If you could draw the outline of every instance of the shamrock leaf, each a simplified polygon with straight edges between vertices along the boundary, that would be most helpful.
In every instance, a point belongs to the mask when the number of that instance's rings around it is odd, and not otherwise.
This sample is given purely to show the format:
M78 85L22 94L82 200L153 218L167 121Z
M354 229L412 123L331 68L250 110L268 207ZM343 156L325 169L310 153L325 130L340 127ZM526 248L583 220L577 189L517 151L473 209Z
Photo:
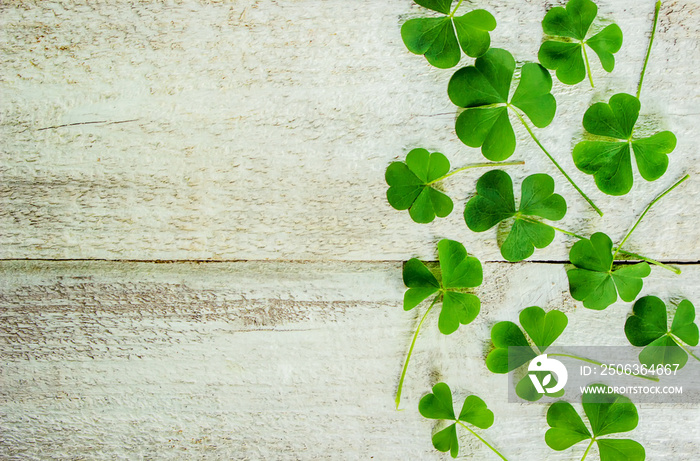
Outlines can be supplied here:
M477 57L482 55L490 48L490 36L489 32L494 30L496 26L495 18L488 12L482 9L478 9L457 17L450 12L452 0L416 0L417 4L446 15L445 17L412 19L403 24L401 31L401 36L408 50L415 54L424 55L430 64L439 68L452 68L461 60L461 54L460 47L468 56Z
M562 333L568 324L568 318L564 313L558 310L553 310L547 313L540 307L534 306L526 309L521 312L519 317L520 323L529 336L537 347L541 355Z
M599 190L609 195L624 195L631 190L633 183L633 174L630 154L634 152L639 173L646 181L653 181L660 178L666 172L668 165L668 154L674 150L677 142L675 135L669 131L663 131L646 138L634 138L634 130L641 106L637 98L628 94L622 93L612 96L607 104L602 102L592 105L586 112L583 119L583 126L590 133L603 138L600 140L579 142L575 147L573 153L573 159L578 169L587 174L593 174Z
M410 217L417 223L431 223L436 217L447 217L453 211L453 202L448 196L434 188L434 183L441 179L450 170L450 163L444 155L438 152L430 154L427 150L420 148L410 150L405 162L394 162L390 164L386 171L385 177L388 184L387 198L392 207L398 210L409 210Z
M438 322L439 330L446 335L450 334L457 330L460 324L469 324L475 319L480 310L480 300L476 295L464 292L465 289L477 287L483 282L483 273L481 264L477 258L468 255L464 247L461 243L443 238L438 244L438 254L442 278L440 282L422 262L415 258L410 260L405 264L403 272L404 283L409 288L404 295L404 310L410 310L432 295L438 293L434 301L442 300L442 306Z
M695 323L695 307L687 300L683 300L678 306L670 328L667 325L667 311L666 306L662 300L654 296L646 296L639 299L633 307L633 315L626 320L625 327L625 334L632 345L639 347L645 347L639 355L640 362L649 367L654 367L668 365L677 365L680 369L687 363L688 357L683 343L692 346L697 346L699 341L699 332L698 327Z
M563 197L554 193L554 180L546 174L535 174L524 179L521 188L520 208L516 211L512 180L506 172L499 170L492 170L483 175L477 182L477 195L468 201L465 207L464 216L467 225L473 232L482 232L509 218L515 218L507 236L501 247L501 254L507 260L513 262L524 260L533 254L535 248L544 248L550 244L554 238L554 230L549 226L536 220L534 216L552 220L559 220L564 217L567 207Z
M591 427L590 432L579 415L570 403L561 401L553 403L549 408L547 414L547 422L550 427L545 434L545 441L550 448L559 451L565 450L584 440L590 440L597 443L601 461L643 461L645 457L645 451L642 445L632 440L626 439L601 439L600 437L611 434L632 431L638 425L638 414L635 406L629 399L619 394L612 393L612 389L602 384L595 384L588 387L582 398L583 408Z
M597 14L597 5L590 0L570 0L565 7L555 7L549 10L542 21L543 32L550 36L541 46L538 55L539 60L545 68L556 71L557 78L563 83L571 85L579 83L585 78L588 65L588 59L585 48L586 45L595 51L599 58L603 67L608 73L614 69L615 61L614 54L620 50L623 40L622 31L615 23L606 27L600 32L586 39L590 27Z
M494 373L507 373L530 361L538 355L530 346L524 334L517 324L509 321L497 322L492 328L491 333L491 339L495 348L489 353L486 359L487 368Z
M601 311L618 300L618 294L623 301L630 302L634 300L641 290L643 285L642 279L650 274L651 270L647 262L643 262L633 265L628 265L613 267L612 241L605 233L595 233L588 239L582 239L575 243L571 249L569 257L575 268L567 271L571 294L574 299L583 302L584 307Z
M492 342L495 348L489 353L486 359L487 368L494 373L507 373L520 367L540 355L559 337L566 327L568 319L564 313L554 310L547 313L540 307L533 306L525 309L520 313L519 319L522 327L535 345L536 351L531 347L522 331L517 324L508 321L500 322L493 326L491 333ZM535 388L529 376L525 375L516 385L516 394L525 400L532 401L539 400L542 396ZM548 374L552 380L552 374L536 372L538 379L542 382Z
M486 360L487 368L494 373L507 373L519 367L545 352L548 347L561 335L568 323L567 315L555 309L547 313L541 308L533 305L523 310L519 316L520 323L537 348L537 352L531 348L523 332L517 324L508 321L500 322L494 325L491 332L491 338L495 349L490 352ZM509 354L509 347L518 348L511 349Z
M515 135L509 117L509 110L515 111L519 109L527 115L535 126L542 128L548 126L553 119L556 111L556 100L551 93L552 81L549 72L539 64L529 63L523 65L519 84L510 100L509 98L511 82L516 67L514 58L507 50L493 48L476 60L474 66L463 67L453 75L448 86L449 99L456 105L465 109L456 120L456 131L459 138L463 143L471 147L480 147L484 156L490 160L497 161L506 159L514 153L516 144Z
M519 380L515 387L516 395L524 400L532 402L540 400L544 395L537 390L531 380L529 375L534 374L539 382L548 387L554 387L557 383L557 379L548 371L528 371L528 373ZM563 389L555 393L547 392L547 396L552 397L560 397L565 394L565 390Z
M451 390L446 383L437 383L429 394L425 395L419 402L419 412L424 417L430 419L454 421L451 425L433 435L432 440L434 447L441 452L450 452L453 458L458 457L459 445L457 434L457 423L465 427L464 423L468 423L479 428L484 429L491 427L494 421L494 415L482 399L474 395L466 397L459 417L455 417Z

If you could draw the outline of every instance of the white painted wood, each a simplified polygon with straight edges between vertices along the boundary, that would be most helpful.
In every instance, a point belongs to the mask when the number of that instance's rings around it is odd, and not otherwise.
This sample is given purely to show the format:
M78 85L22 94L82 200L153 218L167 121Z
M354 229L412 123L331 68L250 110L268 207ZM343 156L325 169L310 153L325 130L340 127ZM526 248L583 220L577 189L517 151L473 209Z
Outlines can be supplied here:
M462 146L453 133L454 109L444 91L452 70L437 70L405 50L399 35L400 24L421 11L408 0L278 0L109 2L13 0L0 2L0 258L180 260L304 260L313 262L167 263L1 262L0 272L0 459L446 459L430 446L431 425L416 412L417 400L438 380L448 381L461 397L474 391L496 411L497 424L483 434L512 460L579 460L582 448L554 454L543 443L545 406L507 404L505 378L488 374L483 363L491 325L533 304L566 310L571 320L561 344L625 344L622 325L631 305L620 303L601 313L583 309L569 298L563 265L486 263L479 321L446 338L437 333L435 317L428 320L417 346L404 391L404 413L392 410L394 391L419 312L403 313L399 262L413 256L434 259L435 242L443 236L459 240L483 260L500 260L494 231L476 235L466 229L459 213L480 173L469 173L444 183L457 205L451 218L421 227L385 203L385 166L419 146L446 153L455 166L483 161L479 151ZM651 211L627 247L664 260L700 261L696 223L698 194L699 0L666 0L643 96L643 128L671 128L680 139L667 174L654 184L638 181L631 195L614 199L595 192L591 179L576 171L569 153L582 134L581 118L585 108L620 91L634 92L650 29L654 1L600 0L600 17L618 22L626 36L615 73L604 76L594 59L596 89L554 85L559 104L557 120L537 135L607 214L601 219L588 210L520 129L517 157L527 166L508 169L518 181L535 171L552 173L571 210L560 226L585 234L603 229L618 241L651 199L687 172L695 177ZM640 405L640 426L630 435L646 446L649 460L697 460L700 437L698 406ZM541 41L540 21L547 7L563 2L487 0L473 3L494 12L499 22L492 44L511 50L519 61L534 60ZM655 268L642 293L700 300L699 268L691 265L680 278ZM558 236L554 244L534 257L541 260L565 260L571 241ZM487 460L495 457L473 439L462 437L464 459Z
M405 386L403 412L394 411L393 400L398 377L421 309L407 313L402 310L401 265L393 263L282 263L264 262L195 264L5 262L0 265L0 451L2 459L333 459L364 460L449 459L433 450L430 441L432 423L419 417L416 402L438 379L449 383L461 399L469 393L478 393L496 413L496 424L481 434L499 447L510 461L579 460L585 446L557 454L544 445L546 406L507 403L505 376L489 374L483 362L491 326L500 320L516 320L519 310L532 304L565 310L571 320L557 345L625 345L622 325L632 305L620 302L601 312L583 309L568 296L564 266L551 264L485 264L485 284L478 290L484 306L476 322L447 337L438 334L436 316L431 314L418 341ZM648 460L696 461L700 442L700 406L639 405L640 424L629 436L645 444ZM655 294L666 299L700 299L696 265L679 277L655 268L641 294ZM463 459L484 460L498 459L473 438L461 437Z
M423 58L406 52L399 35L400 24L421 11L408 0L324 0L128 2L40 1L2 1L0 13L0 258L379 260L405 260L414 255L430 258L437 238L457 238L484 259L501 259L492 231L477 235L467 231L460 214L466 196L472 193L478 172L445 183L457 203L452 217L431 225L417 225L385 203L385 166L418 145L446 153L455 166L482 161L479 151L461 145L453 131L454 109L444 92L452 70L433 70ZM584 234L603 229L618 241L651 199L688 171L697 176L699 81L698 0L665 1L655 48L642 97L644 126L671 128L680 139L666 176L654 183L638 182L630 196L612 199L596 192L592 180L575 169L569 153L582 134L581 119L586 107L619 91L634 92L645 51L654 1L600 0L600 18L617 21L626 35L615 72L607 76L593 60L597 88L554 86L560 107L554 125L537 133L575 179L607 213L602 220L589 210L520 129L516 158L528 161L526 167L508 169L519 179L535 171L552 173L571 208L562 226ZM689 261L700 260L697 229L698 180L691 181L651 213L628 245L653 257ZM492 44L511 50L519 61L534 60L542 38L540 22L548 6L562 2L487 0L474 3L493 12L499 21ZM536 259L566 259L568 247L560 237L553 246L536 254Z

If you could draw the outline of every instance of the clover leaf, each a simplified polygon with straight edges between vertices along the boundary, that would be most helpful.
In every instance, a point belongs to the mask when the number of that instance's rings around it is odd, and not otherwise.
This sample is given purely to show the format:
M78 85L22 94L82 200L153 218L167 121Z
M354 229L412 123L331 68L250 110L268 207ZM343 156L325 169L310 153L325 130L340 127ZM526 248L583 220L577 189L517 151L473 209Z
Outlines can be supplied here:
M442 301L442 305L438 323L439 330L446 335L450 334L457 330L460 324L469 324L475 319L480 310L480 300L475 294L462 292L466 289L479 286L483 280L483 273L481 263L477 258L468 255L464 247L461 243L443 238L438 244L438 253L442 278L440 282L432 272L422 262L415 258L408 261L404 266L403 275L405 285L409 287L404 296L404 310L410 310L432 295L437 294L434 302Z
M403 280L408 289L404 295L403 308L407 311L412 309L430 297L435 295L430 306L424 314L415 331L399 381L395 402L397 410L400 405L403 384L415 343L423 323L436 304L442 302L438 323L438 327L441 333L448 335L456 331L461 324L470 324L480 312L480 300L475 294L464 292L480 285L483 280L483 271L480 261L473 256L469 256L461 243L443 238L438 244L439 267L435 274L429 270L424 263L415 258L411 259L404 265Z
M515 323L508 321L499 322L492 327L491 334L492 343L496 347L488 355L486 361L487 368L494 373L507 373L514 370L539 355L543 354L550 345L562 334L568 323L568 318L564 313L558 310L553 310L547 313L540 307L532 306L525 309L520 313L519 320L522 327L536 346L537 351L533 350L520 327ZM509 347L517 347L518 349L510 350L516 354L509 356Z
M496 21L492 14L485 10L481 9L474 10L464 15L455 17L456 8L451 12L451 0L415 0L419 5L446 15L445 17L412 19L403 24L401 28L401 35L404 42L409 51L415 54L424 55L430 64L439 68L452 68L461 60L461 54L460 47L468 56L475 57L483 55L490 47L490 32L496 28Z
M541 45L538 55L539 61L545 68L556 71L557 78L563 83L571 85L581 82L586 76L587 72L592 81L585 45L589 46L598 56L604 69L608 72L612 72L615 64L614 54L620 50L623 39L622 30L615 24L609 25L598 33L586 39L591 25L597 14L597 5L590 0L570 0L565 7L555 7L549 10L542 21L543 32L550 37Z
M474 65L462 68L453 75L448 85L448 96L455 105L466 109L458 117L456 123L456 131L459 138L463 143L471 147L480 147L484 156L493 161L505 160L515 152L516 138L509 117L509 110L515 111L519 109L527 115L535 126L542 128L548 126L553 119L556 111L556 101L551 92L552 80L548 71L538 64L528 63L522 66L520 83L509 100L511 83L516 65L513 57L507 50L493 48L476 60Z
M507 373L520 367L545 352L548 347L561 335L568 323L568 318L562 311L554 310L547 313L541 308L536 306L532 306L525 309L520 313L519 318L522 329L515 323L508 321L499 322L492 327L491 334L492 342L495 348L489 353L486 359L487 368L494 373ZM531 401L539 400L543 395L537 392L527 374L517 384L515 389L517 395L526 400ZM524 330L535 345L535 350L531 347L523 331ZM537 372L538 377L542 383L546 373L541 373Z
M544 248L550 244L554 238L554 229L544 223L537 221L535 217L556 220L562 219L566 213L567 206L563 197L554 193L554 180L547 174L537 174L529 176L522 181L520 206L516 211L512 180L506 172L499 170L492 170L483 175L477 182L477 195L468 201L465 207L464 218L469 229L475 232L482 232L509 218L515 218L507 236L501 247L501 254L507 260L513 262L524 260L533 254L535 248Z
M688 300L684 300L679 304L670 327L667 326L667 311L666 306L662 300L654 296L646 296L638 299L633 308L633 315L626 320L625 327L625 334L632 345L639 347L644 347L639 356L640 362L649 367L654 367L668 365L677 365L681 369L688 361L688 353L693 354L683 345L697 346L699 341L699 332L698 327L695 323L695 308Z
M494 415L483 400L474 394L466 397L462 408L458 417L455 416L452 393L448 385L444 383L437 383L432 387L432 392L424 396L419 403L419 412L424 417L430 419L454 421L453 423L433 435L432 440L434 447L441 452L450 452L452 457L457 458L459 451L459 444L457 436L457 424L461 425L474 434L474 432L463 423L468 423L483 430L492 426L494 421Z
M633 183L633 173L630 153L634 153L639 172L646 181L658 180L666 172L668 165L668 154L675 150L677 139L671 131L663 131L646 138L639 138L634 136L635 125L639 115L641 105L639 99L628 94L620 93L611 97L608 103L601 102L592 105L586 112L583 119L583 126L588 132L602 138L598 140L578 142L573 151L573 160L578 169L587 174L592 174L599 189L609 195L624 195L631 190Z
M437 216L442 218L447 216L453 211L453 202L449 197L434 187L435 183L450 171L450 163L444 155L438 152L430 154L426 149L418 148L410 151L405 162L392 162L386 170L385 178L388 185L387 198L392 207L398 210L408 210L411 217L416 223L431 223Z
M618 294L623 301L630 302L634 300L643 287L642 279L650 274L651 270L647 262L643 262L633 265L626 265L613 267L612 241L605 233L595 233L588 239L582 239L575 243L570 251L569 258L575 268L567 271L571 294L574 299L583 302L584 307L601 311L618 300Z
M631 439L601 439L602 436L634 430L638 423L638 415L636 407L628 398L618 394L612 393L612 389L602 384L595 384L588 387L583 394L582 401L584 411L590 423L590 432L579 415L570 403L561 401L553 403L549 408L547 414L547 422L550 427L545 434L545 441L550 448L559 451L563 451L584 440L591 439L586 454L594 442L598 444L599 455L601 461L643 461L645 457L645 451L642 445Z

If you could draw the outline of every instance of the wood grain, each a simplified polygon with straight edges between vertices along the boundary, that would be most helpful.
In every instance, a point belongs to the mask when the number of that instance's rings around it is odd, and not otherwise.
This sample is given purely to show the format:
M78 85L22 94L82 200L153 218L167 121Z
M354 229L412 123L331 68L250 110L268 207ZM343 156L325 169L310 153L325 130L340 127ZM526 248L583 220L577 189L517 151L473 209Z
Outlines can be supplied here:
M512 461L579 461L582 448L555 454L544 445L546 406L507 403L506 377L490 374L483 365L491 326L531 305L565 310L571 322L559 342L569 345L625 345L622 325L632 306L621 302L600 313L586 310L570 298L563 264L486 262L479 320L448 337L438 334L435 315L427 320L407 376L402 413L392 409L397 380L421 310L402 311L401 262L413 256L435 259L435 242L444 237L458 240L483 261L501 261L495 230L476 235L465 228L460 209L473 192L479 171L452 178L443 185L455 200L455 212L447 219L421 226L386 204L384 174L387 165L417 146L445 153L455 166L484 161L479 151L461 145L454 132L455 109L444 91L453 70L437 70L405 50L399 34L401 23L422 13L410 0L182 0L172 1L4 0L0 6L0 276L0 459L261 459L444 460L430 445L431 423L417 415L417 401L436 381L447 381L461 398L472 392L481 395L496 414L496 425L482 434ZM581 120L585 108L618 92L635 92L650 29L654 0L599 0L599 17L619 23L626 37L613 74L605 75L594 60L596 87L554 85L559 108L554 123L537 135L606 214L600 219L578 197L519 128L517 154L527 165L509 168L517 183L534 172L551 173L570 208L560 226L583 234L604 231L619 242L649 201L687 172L694 177L652 210L626 247L664 261L700 262L697 201L700 194L697 116L700 103L700 0L664 0L657 37L642 96L641 132L670 128L680 140L665 177L651 184L637 178L632 194L606 198L572 163L570 152L583 135ZM629 436L645 444L648 460L697 461L700 432L698 405L639 405L641 423ZM562 1L483 0L474 4L492 11L499 21L492 45L509 49L519 62L535 60L542 39L540 22L547 8ZM655 268L642 293L673 300L700 300L699 265L684 265L681 277ZM535 261L566 261L572 241L560 235L550 247L535 254ZM473 438L462 436L463 458L486 461L495 457Z
M406 260L412 256L433 257L434 242L443 237L459 239L482 258L500 260L494 231L474 235L465 228L460 212L480 173L469 173L445 183L457 205L452 216L435 224L419 226L386 204L385 166L419 146L446 153L455 166L483 161L478 150L464 147L454 135L454 108L444 92L453 70L433 70L422 57L407 53L399 35L400 24L422 11L408 0L325 0L129 2L53 2L12 0L0 4L0 238L0 258L179 260ZM680 139L666 176L651 184L638 179L632 194L615 199L598 193L590 177L576 171L569 153L582 134L581 119L585 108L620 91L634 92L645 51L654 1L600 1L600 17L620 24L626 37L614 73L607 75L594 63L596 87L554 85L560 108L553 126L537 131L542 141L607 214L599 219L564 181L522 129L518 130L519 148L514 157L528 164L508 169L518 180L534 172L550 172L570 204L562 226L586 235L601 229L618 241L653 197L686 173L698 174L698 130L700 47L698 37L699 0L665 1L643 95L642 129L670 128ZM629 244L630 248L666 260L700 261L697 225L698 182L694 179L652 211ZM551 1L491 0L478 2L499 18L492 45L510 49L519 61L534 60L542 39L540 21ZM556 244L535 254L537 260L565 260L568 242L559 236Z
M403 288L399 263L290 263L256 262L191 264L76 262L8 262L0 264L0 383L0 457L4 459L377 459L382 460L445 459L430 446L431 422L421 418L416 409L419 398L438 380L448 382L460 398L472 392L482 396L496 413L496 425L481 434L502 449L509 460L579 460L584 447L561 453L551 452L544 443L546 404L508 404L505 376L488 373L483 362L491 326L500 320L516 320L518 311L532 304L565 310L570 323L558 345L625 345L622 325L632 306L620 302L601 312L584 309L570 299L563 265L487 263L484 284L479 290L483 309L476 322L447 337L437 332L437 315L428 317L407 376L401 413L394 410L393 401L398 375L421 309L407 313L401 309ZM645 444L648 460L696 460L700 431L698 405L679 406L639 404L640 424L629 436ZM700 298L695 265L680 277L656 268L641 294L653 293L665 299ZM496 459L473 438L461 438L465 459Z

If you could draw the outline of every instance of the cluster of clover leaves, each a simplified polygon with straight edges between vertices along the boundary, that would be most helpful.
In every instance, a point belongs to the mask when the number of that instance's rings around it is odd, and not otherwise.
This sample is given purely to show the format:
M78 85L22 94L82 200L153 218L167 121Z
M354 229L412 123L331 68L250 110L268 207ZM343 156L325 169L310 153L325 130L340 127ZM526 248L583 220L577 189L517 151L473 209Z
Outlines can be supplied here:
M598 8L592 0L569 0L565 7L551 7L542 21L544 38L538 54L539 63L522 64L516 86L513 82L517 63L510 52L489 46L497 23L492 14L480 8L457 16L462 0L453 7L453 0L414 0L426 10L426 16L408 20L401 27L402 39L410 52L424 56L431 65L444 69L456 66L464 53L476 61L454 72L447 87L449 98L459 109L454 128L459 139L467 146L478 148L489 162L473 164L453 170L445 154L416 147L402 161L391 163L386 170L387 200L396 210L406 210L416 223L429 223L452 214L454 203L441 187L442 180L468 169L520 165L523 161L507 161L516 151L517 140L511 120L521 123L540 149L597 214L604 214L563 169L532 130L549 126L557 112L550 70L566 85L576 85L587 78L593 88L593 77L588 55L592 49L606 72L614 71L616 54L622 46L622 30L613 23L595 33L591 32ZM464 206L464 221L471 231L484 232L498 225L508 234L499 246L504 260L518 263L551 244L557 231L578 239L570 249L568 277L570 295L589 309L602 310L619 300L634 302L642 288L644 278L651 274L650 263L680 274L680 270L622 248L651 206L687 179L687 175L651 202L618 246L602 231L585 237L542 221L560 221L568 211L565 198L555 192L555 180L547 174L533 174L522 180L518 202L509 173L493 168L478 179L475 193ZM642 85L653 43L661 2L657 2L651 35L636 95L621 93L588 108L583 117L584 139L573 148L573 162L580 171L593 176L598 189L608 195L626 195L633 187L632 153L641 177L649 182L659 179L668 169L668 154L675 150L676 138L670 131L640 134L637 130ZM407 311L430 302L415 331L400 377L396 397L398 410L407 369L421 327L432 310L439 305L438 329L446 336L475 320L480 310L480 298L472 292L483 280L482 264L457 241L442 239L437 246L438 264L412 259L404 264L403 279L407 288L402 306ZM553 450L563 450L589 439L582 461L596 442L601 461L645 460L645 449L634 440L603 438L610 434L630 431L638 425L637 409L627 397L612 393L604 384L591 384L591 393L583 393L582 404L590 430L572 405L561 400L548 408L545 442ZM638 356L641 363L650 367L677 364L683 368L690 355L699 360L688 347L699 344L694 305L685 299L678 306L670 326L665 303L654 295L638 299L624 327L627 338L633 346L644 347ZM563 312L532 306L520 312L520 325L509 321L496 323L491 330L492 349L484 361L492 373L508 373L519 369L544 352L565 330L569 320ZM503 460L507 459L472 428L487 429L494 423L494 414L480 397L468 395L458 416L454 410L451 389L441 382L420 400L419 411L424 417L449 422L431 437L435 448L456 457L459 450L457 429L468 430ZM529 379L523 379L516 386L517 396L533 402L541 397ZM600 364L596 360L565 354L551 354ZM614 264L618 258L639 262ZM541 375L546 384L553 377ZM658 381L658 377L634 376Z

